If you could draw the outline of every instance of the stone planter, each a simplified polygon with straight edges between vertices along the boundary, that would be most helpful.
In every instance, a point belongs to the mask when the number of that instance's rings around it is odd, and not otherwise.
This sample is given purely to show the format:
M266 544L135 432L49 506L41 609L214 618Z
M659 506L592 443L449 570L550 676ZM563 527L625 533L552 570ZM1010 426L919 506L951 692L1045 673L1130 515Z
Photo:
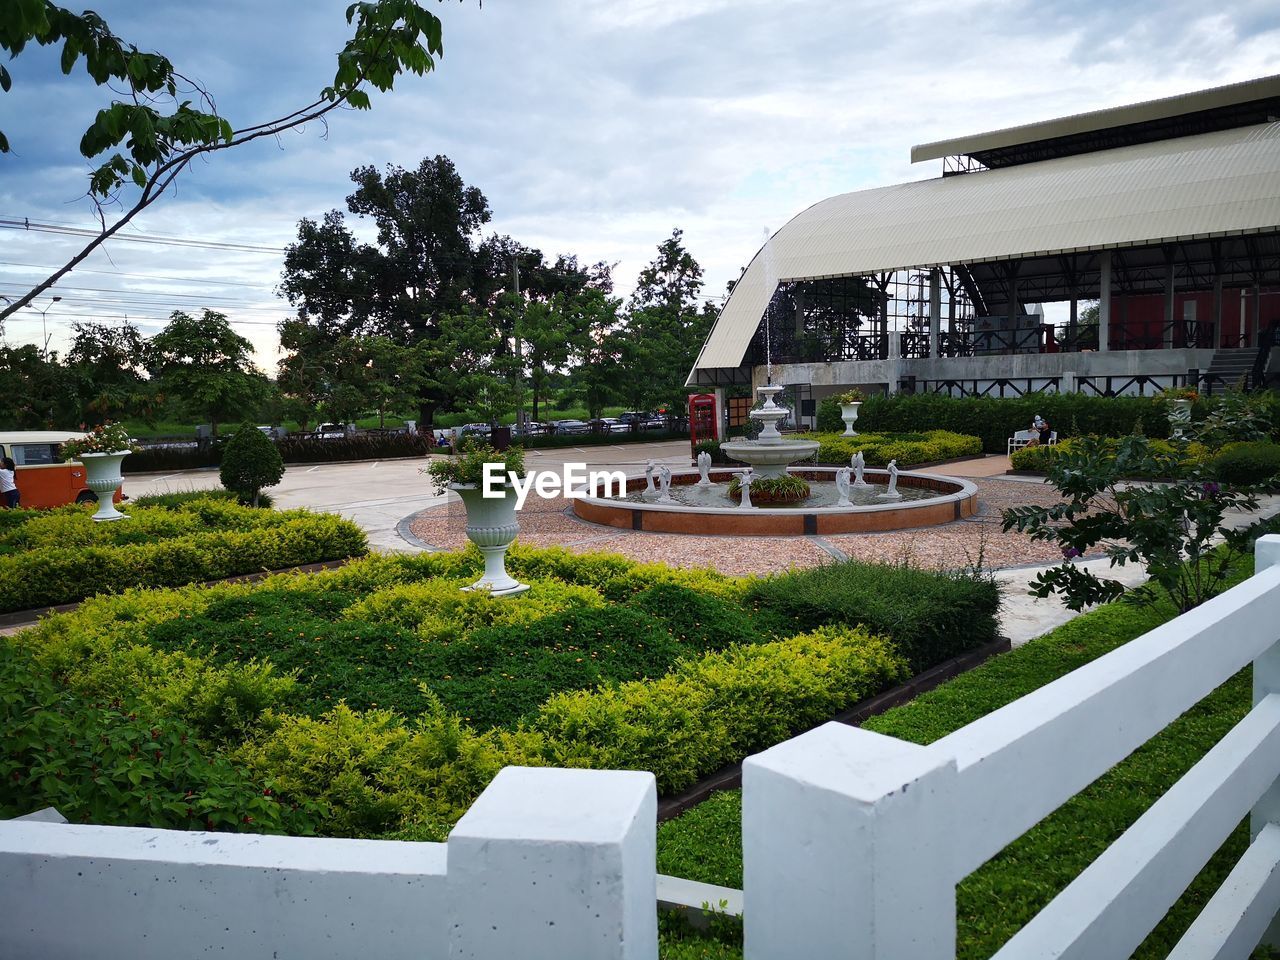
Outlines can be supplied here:
M1192 401L1188 399L1176 399L1171 401L1168 417L1172 427L1172 433L1175 438L1183 438L1183 429L1189 425L1191 421Z
M485 561L485 574L466 590L486 589L496 596L509 596L527 591L530 585L520 584L505 571L505 553L520 531L515 509L516 495L514 488L506 487L502 498L485 498L481 486L469 484L450 484L450 489L457 493L463 502L467 512L466 535L483 553Z
M854 403L841 404L841 417L845 425L845 431L842 436L849 437L857 435L856 431L852 428L858 417L859 408L862 402L852 402Z
M125 450L111 453L87 453L80 455L77 459L84 464L86 476L86 486L98 496L98 508L92 519L97 522L113 521L128 518L116 509L113 500L115 491L121 487L123 480L121 470L122 460L132 452Z

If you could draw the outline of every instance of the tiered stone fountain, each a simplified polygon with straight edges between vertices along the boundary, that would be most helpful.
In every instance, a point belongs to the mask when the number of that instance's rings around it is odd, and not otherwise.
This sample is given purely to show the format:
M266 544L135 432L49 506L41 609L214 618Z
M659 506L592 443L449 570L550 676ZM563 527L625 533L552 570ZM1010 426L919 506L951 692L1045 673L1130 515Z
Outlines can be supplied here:
M787 408L776 405L774 397L785 388L767 384L758 388L758 392L764 399L763 405L750 411L748 417L763 424L758 439L724 442L720 447L727 456L752 466L757 479L785 476L789 464L814 456L820 445L815 441L786 439L780 435L777 424L790 413Z

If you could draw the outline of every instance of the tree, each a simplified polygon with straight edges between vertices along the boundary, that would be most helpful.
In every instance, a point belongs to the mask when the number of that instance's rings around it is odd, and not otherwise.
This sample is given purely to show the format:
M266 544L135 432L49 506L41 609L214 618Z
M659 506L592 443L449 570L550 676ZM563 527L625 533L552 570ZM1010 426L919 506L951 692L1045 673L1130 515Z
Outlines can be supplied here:
M220 421L243 417L256 410L267 394L267 380L251 363L252 343L234 332L224 314L205 309L198 319L178 310L173 313L167 326L150 340L147 349L147 368L162 394L177 405L208 419L215 436Z
M80 424L80 413L74 387L64 367L58 362L56 353L45 357L35 345L25 345L17 348L0 347L0 423L19 429L74 427Z
M318 420L320 408L329 392L333 376L332 370L336 340L323 329L298 319L283 321L278 327L281 349L288 352L278 363L276 384L285 400L285 408L305 431L313 421Z
M219 472L220 481L225 488L235 492L254 507L258 507L261 489L279 484L284 474L284 463L275 445L265 434L250 423L245 423L238 429L224 450Z
M682 231L675 229L670 238L659 245L657 257L641 273L621 328L611 337L611 348L618 367L618 395L635 410L660 405L679 407L685 395L684 381L715 318L714 308L699 306L699 294L702 287L702 269L682 244Z
M153 410L153 395L145 378L146 342L138 328L127 322L120 326L89 322L73 324L73 341L65 362L86 424L94 425L138 415L149 417Z
M314 101L277 119L237 128L218 114L210 92L178 72L166 56L143 52L114 35L101 17L90 11L78 15L47 0L19 0L0 5L0 47L15 58L29 44L62 45L61 68L68 75L82 56L92 81L122 94L100 110L80 141L80 153L94 160L123 145L123 149L105 157L91 174L88 193L96 205L102 230L50 277L0 310L1 321L50 287L167 191L193 160L304 126L342 106L369 109L368 86L386 93L402 71L425 75L442 53L442 21L412 0L378 0L350 4L345 15L355 32L339 53L333 84L323 89ZM110 225L103 208L135 189L134 201ZM9 91L13 79L0 65L0 90ZM7 138L0 131L0 153L11 149ZM184 94L194 86L196 107Z

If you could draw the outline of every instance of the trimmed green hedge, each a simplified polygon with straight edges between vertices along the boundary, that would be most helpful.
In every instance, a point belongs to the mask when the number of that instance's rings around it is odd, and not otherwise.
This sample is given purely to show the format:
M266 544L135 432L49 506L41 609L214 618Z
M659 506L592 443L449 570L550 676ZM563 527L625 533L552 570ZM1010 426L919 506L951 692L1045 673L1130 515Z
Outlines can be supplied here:
M70 603L102 593L117 593L134 587L167 587L359 555L366 551L365 535L357 526L337 516L300 511L272 512L218 500L197 499L174 509L159 507L129 507L127 520L99 524L91 521L91 511L75 507L40 512L0 534L0 613Z
M1040 446L1026 447L1014 451L1010 458L1012 470L1034 473L1047 473L1050 466L1059 456L1070 453L1076 449L1077 445L1074 440L1068 439L1052 446ZM1200 443L1189 443L1187 447L1187 456L1183 462L1189 465L1200 462L1207 454L1206 448ZM1150 445L1153 452L1165 456L1172 456L1177 451L1172 443L1162 440L1151 440ZM1109 448L1113 448L1118 441L1111 439ZM1157 477L1147 479L1165 479Z
M1243 671L966 879L957 887L958 959L985 960L1059 892L1248 712L1251 704L1248 671ZM1084 665L1173 618L1177 611L1166 601L1151 609L1117 602L1084 615L1010 653L994 659L936 689L864 723L865 729L921 744L930 743ZM658 827L658 871L708 883L741 888L741 792L719 793L682 817ZM1134 956L1146 960L1165 957L1246 849L1248 841L1247 822L1239 826ZM664 956L740 957L739 936L691 942L679 949L702 949L703 953L664 952ZM1246 557L1234 577L1238 581L1252 572L1252 561Z
M1041 394L1005 399L985 397L952 398L934 394L873 396L862 404L857 427L874 432L944 430L979 435L984 452L1003 454L1007 449L1007 440L1017 431L1028 429L1036 413L1046 418L1061 438L1082 435L1121 436L1133 433L1138 426L1147 437L1166 438L1171 434L1165 405L1149 397L1099 397L1076 394ZM818 430L835 431L842 429L838 405L825 400L819 405ZM1198 420L1209 402L1198 401L1193 416Z
M331 835L439 839L501 767L508 764L648 768L669 791L814 724L905 677L909 665L934 651L942 658L993 635L995 623L978 612L992 585L978 581L886 567L878 581L826 569L786 576L788 585L809 601L792 612L773 601L772 582L636 562L612 555L514 547L509 568L534 588L520 597L500 598L460 590L483 565L479 551L409 556L373 556L321 574L273 576L262 582L105 595L0 642L18 644L83 702L119 697L139 716L167 718L193 731L212 756L227 757L253 782L268 782L278 798L313 813L317 831ZM894 616L860 598L870 589L889 591L894 578L904 579L898 595L929 595L944 611L919 604ZM942 640L957 609L966 624Z
M963 574L938 573L909 568L849 561L792 572L752 582L746 600L759 608L762 619L773 616L809 629L832 623L857 624L894 638L913 670L917 671L993 641L997 635L997 615L1000 602L998 586L992 580Z
M1225 446L1213 459L1211 465L1217 478L1228 485L1251 485L1264 483L1280 475L1280 445L1269 442L1244 442Z
M806 439L816 439L821 444L815 456L818 463L847 465L854 454L861 450L868 466L886 466L893 459L904 469L912 465L982 455L982 443L977 437L940 430L933 430L922 433L860 433L854 437L825 433L809 434Z

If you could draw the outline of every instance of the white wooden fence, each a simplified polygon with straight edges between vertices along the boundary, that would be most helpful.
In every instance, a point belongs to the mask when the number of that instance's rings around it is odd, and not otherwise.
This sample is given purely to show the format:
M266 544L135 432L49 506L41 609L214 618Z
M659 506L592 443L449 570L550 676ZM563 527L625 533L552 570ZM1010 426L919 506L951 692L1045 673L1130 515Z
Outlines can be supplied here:
M749 759L743 768L744 922L748 960L799 956L839 960L941 960L955 956L955 885L1246 665L1254 664L1254 707L1244 719L1104 853L997 953L998 960L1126 958L1143 941L1241 819L1252 811L1254 843L1172 954L1178 960L1245 957L1260 941L1280 945L1272 922L1280 908L1280 611L1280 536L1258 541L1256 575L1229 592L925 748L836 723L826 725Z
M743 778L744 916L747 960L948 960L955 955L955 884L1245 666L1254 664L1254 709L1218 745L998 953L998 960L1128 958L1242 817L1252 810L1254 843L1171 955L1176 960L1246 957L1258 942L1280 943L1280 930L1271 928L1280 900L1280 539L1266 536L1257 546L1258 574L1222 596L926 748L843 725L828 724L746 760ZM220 952L240 958L525 958L529 960L653 960L657 954L655 902L735 901L734 892L655 876L655 788L647 773L506 768L442 844L270 837L0 821L0 958L164 958Z

